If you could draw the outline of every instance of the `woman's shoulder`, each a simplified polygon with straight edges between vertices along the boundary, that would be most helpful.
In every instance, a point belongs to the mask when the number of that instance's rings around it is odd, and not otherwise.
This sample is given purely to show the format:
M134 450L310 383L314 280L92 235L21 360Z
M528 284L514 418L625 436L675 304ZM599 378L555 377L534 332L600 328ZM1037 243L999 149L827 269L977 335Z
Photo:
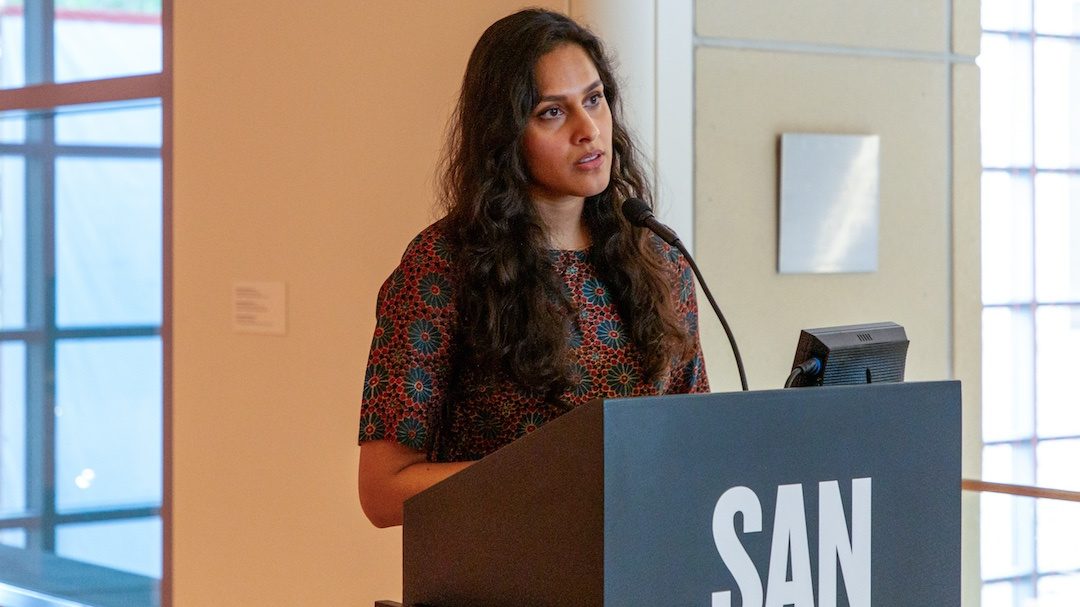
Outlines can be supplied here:
M405 249L401 259L401 267L413 268L417 267L442 271L449 270L452 258L452 254L446 227L446 219L441 219L428 226L413 238Z
M438 221L424 229L412 239L406 248L397 267L393 270L380 289L379 296L380 306L384 303L389 306L415 306L418 298L428 305L440 309L446 309L452 298L453 274L450 259L450 251L442 221Z

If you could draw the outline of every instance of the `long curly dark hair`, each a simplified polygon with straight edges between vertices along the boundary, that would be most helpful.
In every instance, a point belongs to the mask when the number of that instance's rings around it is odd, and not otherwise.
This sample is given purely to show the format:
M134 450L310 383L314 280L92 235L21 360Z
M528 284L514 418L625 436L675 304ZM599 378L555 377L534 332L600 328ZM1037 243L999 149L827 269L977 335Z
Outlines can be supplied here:
M460 320L458 364L486 373L504 372L524 387L543 395L550 405L566 407L561 398L569 384L569 334L575 311L553 269L544 226L527 193L530 180L522 145L526 123L540 99L533 72L540 57L564 44L577 44L589 55L600 77L612 116L612 172L608 188L584 201L583 220L591 238L590 258L605 281L640 353L642 367L649 381L655 381L676 364L689 360L694 345L675 313L670 286L672 278L648 233L632 227L620 213L621 202L631 196L650 202L650 186L640 165L639 154L622 121L620 88L602 44L592 32L562 14L530 8L496 21L484 32L470 55L444 153L442 183L446 234L458 276L456 297ZM448 410L432 426L436 433L449 427Z

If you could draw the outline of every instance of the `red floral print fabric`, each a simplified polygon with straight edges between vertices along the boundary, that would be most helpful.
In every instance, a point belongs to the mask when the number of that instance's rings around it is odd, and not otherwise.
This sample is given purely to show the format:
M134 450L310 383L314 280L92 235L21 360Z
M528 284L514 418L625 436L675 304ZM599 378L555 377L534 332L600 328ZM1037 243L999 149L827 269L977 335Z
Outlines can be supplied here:
M393 440L413 449L424 450L428 432L429 411L444 405L456 352L452 337L456 334L458 318L454 303L451 260L439 222L417 235L379 292L376 324L364 384L358 441ZM698 339L698 315L692 271L677 250L658 240L656 245L670 265L675 305L695 341L696 353L688 363L672 370L665 380L652 383L644 381L639 354L630 338L611 295L585 251L551 251L553 269L560 276L578 313L570 339L572 384L562 398L574 407L595 399L664 394L709 392L708 381ZM453 403L451 428L442 457L445 461L476 460L541 426L560 413L544 402L543 394L526 389L501 373L480 375L467 369L461 371L458 402Z

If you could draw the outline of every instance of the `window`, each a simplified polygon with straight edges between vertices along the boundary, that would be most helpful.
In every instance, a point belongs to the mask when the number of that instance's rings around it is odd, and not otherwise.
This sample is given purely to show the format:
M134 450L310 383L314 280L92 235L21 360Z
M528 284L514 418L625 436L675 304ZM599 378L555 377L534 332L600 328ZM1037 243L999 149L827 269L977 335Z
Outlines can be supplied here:
M72 600L89 605L157 605L163 566L163 316L164 120L168 103L168 74L164 66L163 0L0 0L0 605L8 593ZM81 581L76 589L62 578L74 575Z
M982 84L983 442L983 480L1008 484L1080 491L1080 478L1075 467L1080 458L1080 400L1072 383L1080 347L1080 0L982 0ZM1080 584L1080 504L982 494L983 605L1018 606L1075 596Z

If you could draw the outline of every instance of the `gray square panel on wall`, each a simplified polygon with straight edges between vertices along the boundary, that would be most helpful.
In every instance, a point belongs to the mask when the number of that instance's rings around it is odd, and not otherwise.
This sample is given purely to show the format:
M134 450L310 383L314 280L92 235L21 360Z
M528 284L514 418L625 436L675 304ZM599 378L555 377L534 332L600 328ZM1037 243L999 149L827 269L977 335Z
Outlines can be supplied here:
M846 135L783 133L781 137L781 160L778 271L782 273L842 273L875 272L878 268L880 140L878 135Z

